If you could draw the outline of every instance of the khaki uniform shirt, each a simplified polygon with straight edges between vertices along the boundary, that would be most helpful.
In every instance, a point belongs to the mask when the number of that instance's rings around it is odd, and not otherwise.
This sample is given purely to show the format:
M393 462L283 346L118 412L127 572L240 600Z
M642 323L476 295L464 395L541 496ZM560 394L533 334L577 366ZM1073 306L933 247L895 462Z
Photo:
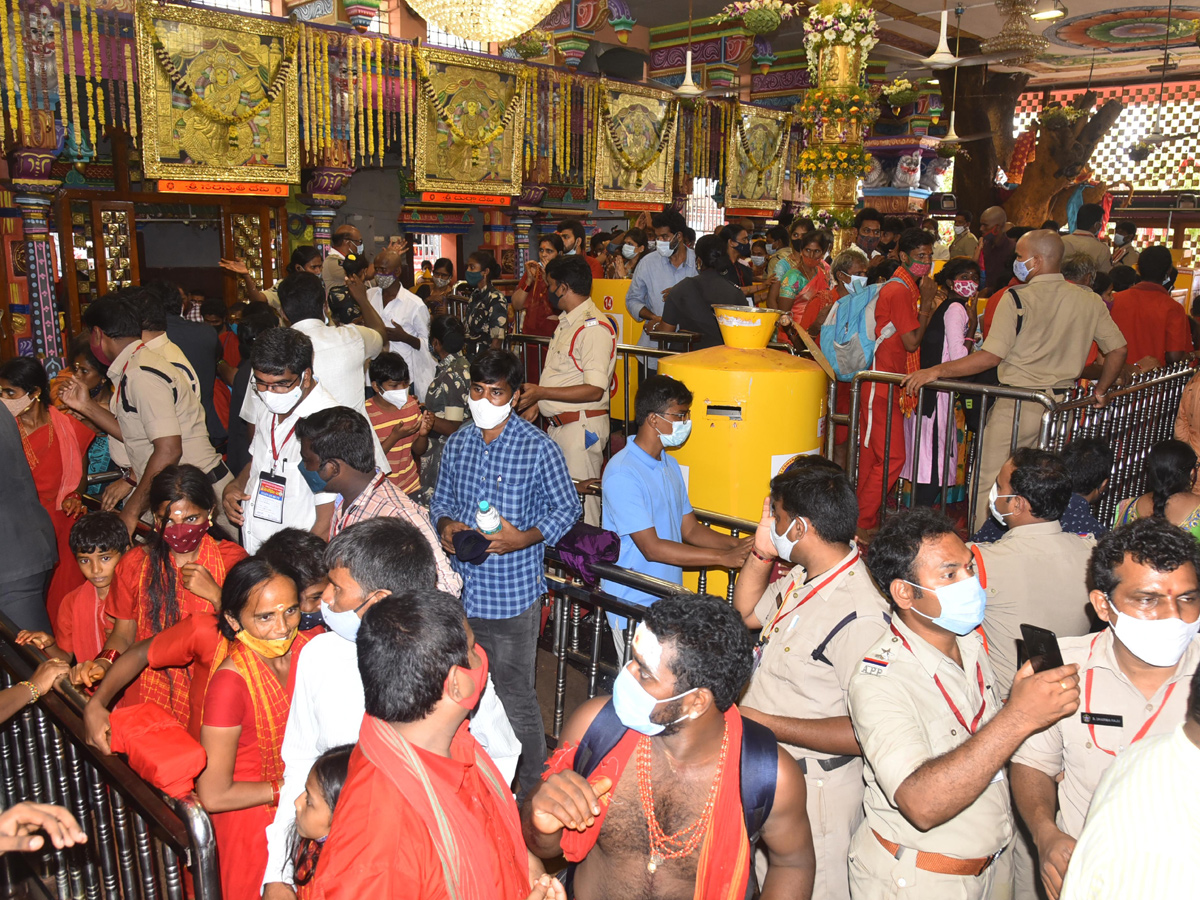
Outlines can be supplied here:
M974 802L951 820L922 833L895 806L895 791L925 762L943 755L966 742L973 735L958 720L934 679L935 673L968 725L982 708L976 664L984 679L982 727L1002 709L995 675L977 632L956 639L964 665L963 669L908 628L897 615L892 617L892 630L873 647L850 682L848 699L851 718L865 759L864 825L903 847L965 859L975 859L993 855L1011 842L1014 827L1009 791L1001 772ZM901 636L912 649L905 649Z
M1119 667L1113 649L1114 634L1111 627L1100 633L1058 640L1064 662L1078 664L1081 695L1079 712L1026 739L1011 761L1039 770L1052 778L1063 776L1058 786L1058 828L1078 840L1099 780L1118 755L1129 748L1134 738L1150 718L1157 715L1145 736L1167 734L1185 720L1191 678L1200 663L1200 637L1194 638L1173 673L1148 702ZM1120 718L1120 724L1102 724L1093 720L1091 728L1083 720L1084 714ZM1093 680L1090 700L1086 689L1089 670Z
M114 388L110 408L121 426L123 442L133 471L139 479L152 453L154 440L179 434L182 442L181 464L191 464L207 474L222 461L209 440L204 411L199 398L193 391L186 375L158 354L134 340L119 354L107 371Z
M867 651L888 634L887 603L875 586L856 548L828 572L806 580L801 566L769 586L755 608L755 616L764 624L761 658L741 704L768 714L803 719L830 718L849 715L845 698L851 679ZM835 755L780 742L794 758L827 759ZM846 563L852 564L797 609L796 605ZM775 622L780 609L786 614Z
M1007 700L1017 668L1017 642L1021 639L1020 624L1029 624L1048 629L1061 637L1087 634L1090 627L1088 591L1086 584L1087 565L1095 539L1063 532L1059 521L1012 527L998 542L975 545L982 564L981 579L986 583L987 605L983 626L988 640L990 659L996 673L1001 696Z
M589 298L569 312L560 313L559 322L549 343L546 360L539 383L543 387L565 387L585 384L602 388L603 394L599 400L587 403L567 403L547 400L539 401L540 414L550 417L564 412L582 410L605 410L609 408L609 392L616 364L616 337L608 320Z
M1083 253L1092 258L1096 265L1097 271L1110 272L1112 265L1110 247L1088 231L1079 230L1063 236L1064 252L1063 259L1064 261L1074 254Z
M1127 343L1105 306L1091 290L1065 281L1060 274L1034 276L1028 284L1006 291L999 304L991 327L981 349L999 356L998 374L1001 384L1017 387L1066 389L1077 379L1086 362L1093 339L1104 355ZM1013 293L1019 293L1023 309L1021 332L1016 334L1017 314Z
M184 374L196 395L201 397L201 387L197 376L190 362L179 346L170 340L165 332L146 342L146 348L153 351Z
M345 282L345 271L341 264L345 257L342 253L330 248L323 262L321 275L326 291L336 286L343 286Z

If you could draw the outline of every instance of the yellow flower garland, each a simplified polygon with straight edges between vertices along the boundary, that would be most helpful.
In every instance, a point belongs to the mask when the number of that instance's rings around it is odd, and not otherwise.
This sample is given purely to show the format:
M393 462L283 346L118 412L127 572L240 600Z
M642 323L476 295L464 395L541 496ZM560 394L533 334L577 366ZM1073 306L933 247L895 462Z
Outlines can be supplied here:
M64 129L69 137L70 133L70 111L69 94L64 95L64 90L68 89L69 83L64 66L63 39L64 29L60 28L54 39L55 49L55 70L58 75L58 86L59 112ZM64 8L65 14L69 14L69 4L64 0Z
M137 102L136 91L130 89L129 94L129 116L130 132L136 142L139 133L136 109ZM134 68L132 60L132 42L126 41L123 46L124 54L124 73L127 84L133 84L133 78Z
M15 41L15 50L16 66L19 82L22 132L27 136L31 128L31 117L27 78L28 64L24 49L24 25L18 0L13 1L13 18Z
M384 129L384 64L382 39L377 37L375 41L375 52L377 75L376 129L378 137L378 156L379 164L382 168L386 143Z
M83 71L87 101L87 114L88 140L94 153L97 147L98 139L96 121L95 86L93 80L93 60L90 53L91 45L89 34L89 17L87 7L87 0L80 0L80 29Z
M93 65L93 76L96 81L97 105L97 128L102 132L104 123L110 118L116 120L112 112L112 97L107 97L108 115L107 117L105 102L106 94L103 89L103 67L99 36L99 25L97 11L94 3L90 10L90 30Z
M359 145L357 128L358 124L356 87L357 75L356 42L352 37L346 40L345 57L347 73L347 94L345 100L346 123L348 135L348 155L352 166L357 158L356 153Z

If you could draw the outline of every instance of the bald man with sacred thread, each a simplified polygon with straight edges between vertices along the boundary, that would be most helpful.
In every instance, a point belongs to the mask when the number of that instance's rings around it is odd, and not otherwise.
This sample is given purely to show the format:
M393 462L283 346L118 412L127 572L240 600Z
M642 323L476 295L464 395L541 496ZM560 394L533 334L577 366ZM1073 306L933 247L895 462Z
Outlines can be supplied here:
M997 366L1001 385L1043 391L1056 399L1063 399L1084 368L1093 340L1104 355L1103 367L1094 387L1094 403L1099 407L1106 405L1108 391L1125 362L1127 342L1103 303L1097 304L1091 290L1065 281L1061 273L1064 245L1059 235L1046 229L1026 233L1017 243L1014 273L1024 284L1019 288L1010 288L1000 300L992 326L981 348L965 357L914 372L904 379L904 388L915 394L921 387L936 379L961 379ZM996 400L989 413L983 437L973 529L981 528L989 515L987 502L980 502L980 495L986 497L1006 460L1020 447L1035 446L1043 409L1039 404L1024 403L1020 409L1016 444L1012 446L1013 420L1018 414L1016 400Z

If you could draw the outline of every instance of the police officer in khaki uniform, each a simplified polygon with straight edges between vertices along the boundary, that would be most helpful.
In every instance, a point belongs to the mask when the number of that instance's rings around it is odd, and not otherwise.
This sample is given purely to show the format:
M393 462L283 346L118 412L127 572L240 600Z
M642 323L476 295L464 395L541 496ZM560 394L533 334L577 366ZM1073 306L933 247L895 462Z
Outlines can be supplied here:
M1093 340L1105 356L1103 368L1094 386L1095 402L1102 403L1125 361L1127 342L1106 309L1089 289L1065 281L1060 271L1064 250L1062 238L1055 232L1040 230L1027 233L1017 243L1015 272L1027 284L1007 291L1000 300L989 332L980 350L959 359L921 370L906 377L904 387L912 392L936 379L959 379L997 366L1001 384L1031 390L1042 390L1061 400L1083 371ZM978 482L980 492L989 491L1003 463L1020 447L1033 446L1037 441L1043 407L1027 401L1021 405L1016 444L1011 444L1017 400L999 399L991 407L984 430ZM986 504L976 497L974 530L982 526L989 512Z
M107 409L90 398L86 385L74 378L61 393L65 404L123 443L132 469L129 478L136 484L120 515L132 534L139 518L148 511L150 482L157 473L171 464L194 465L207 475L218 497L233 476L209 441L203 407L183 372L144 345L138 312L129 301L108 296L91 304L84 314L84 323L91 331L91 345L99 360L109 362L108 374L114 389L110 405ZM218 504L216 523L233 532L224 513Z
M1121 526L1100 538L1091 558L1090 575L1094 588L1089 597L1097 615L1111 626L1099 634L1059 639L1063 661L1078 665L1082 691L1081 711L1028 738L1014 756L1011 774L1015 803L1035 842L1040 866L1023 880L1018 868L1017 897L1033 898L1038 874L1048 896L1056 899L1099 780L1118 755L1147 736L1169 733L1185 720L1190 681L1200 662L1200 640L1195 637L1200 626L1200 552L1192 535L1160 518L1146 518Z
M520 403L522 415L532 421L539 412L550 420L549 436L563 449L570 475L578 481L600 478L604 452L609 440L610 389L615 369L617 340L614 328L591 300L592 273L582 256L560 256L546 266L548 302L559 311L559 323L550 341L539 385L523 384ZM600 499L595 496L586 496L584 503L584 519L589 524L599 526L601 522Z
M865 818L851 842L849 865L851 896L857 900L908 897L924 900L1006 898L1011 895L1011 867L1007 850L1015 827L1003 768L1025 738L1075 711L1080 701L1075 665L1035 674L1027 664L1017 674L1007 706L1001 704L995 675L976 629L984 618L985 595L976 575L973 555L944 516L928 508L915 508L890 517L872 543L868 565L877 583L887 589L894 611L887 635L866 653L849 685L849 711L865 760Z
M753 678L739 706L743 715L769 727L805 773L808 812L817 860L813 900L850 900L846 861L851 837L862 820L863 765L845 701L849 681L866 652L887 633L887 607L853 542L859 512L854 489L839 467L818 457L807 457L773 479L752 550L736 582L734 604L749 629L762 629ZM767 586L776 559L795 566L790 573ZM758 858L760 881L765 873L765 857Z
M1049 629L1060 637L1086 634L1090 628L1088 591L1086 581L1088 561L1096 540L1064 532L1058 522L1072 495L1071 475L1059 454L1033 448L1022 448L1003 466L996 482L993 516L1009 529L998 542L975 544L981 578L987 594L987 608L983 627L988 641L989 657L996 671L1001 699L1007 699L1017 667L1021 623Z

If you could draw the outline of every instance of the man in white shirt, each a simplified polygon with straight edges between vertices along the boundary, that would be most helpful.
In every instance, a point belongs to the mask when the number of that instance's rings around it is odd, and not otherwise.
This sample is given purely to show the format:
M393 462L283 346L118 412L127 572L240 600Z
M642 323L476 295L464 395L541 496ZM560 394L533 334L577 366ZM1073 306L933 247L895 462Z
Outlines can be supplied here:
M293 900L292 869L287 850L289 833L295 818L294 804L318 755L335 746L356 743L364 712L364 697L355 644L362 617L372 606L396 592L436 590L437 573L431 547L414 526L395 518L376 518L353 525L330 541L325 557L329 570L329 584L322 599L322 615L329 632L310 641L296 665L294 693L281 751L285 768L275 820L267 829L268 860L264 878L263 900ZM490 678L469 727L508 782L513 779L520 748Z
M231 523L242 527L242 544L253 555L263 541L276 532L289 527L309 530L323 538L328 536L335 497L327 493L314 493L302 471L301 441L295 434L297 423L308 415L339 404L313 376L313 346L309 338L296 329L283 328L266 330L255 343L251 361L253 393L259 395L252 421L255 429L250 446L251 460L222 493L222 506Z
M427 391L434 375L436 364L430 352L429 336L431 319L429 309L421 299L403 287L398 276L403 257L392 249L380 251L374 262L376 286L367 290L371 307L382 308L382 318L387 328L390 350L403 357L410 371L412 391L420 402L424 403Z
M386 329L375 310L365 303L362 313L368 326L350 325L334 326L326 324L325 291L320 280L308 272L293 273L279 283L278 290L283 311L292 328L310 338L313 351L312 362L313 376L339 405L346 406L366 416L365 399L365 368L367 361L376 357L383 349ZM248 391L241 410L241 419L253 423L263 413L257 391ZM382 447L375 438L375 453L377 464L384 473L391 471Z

